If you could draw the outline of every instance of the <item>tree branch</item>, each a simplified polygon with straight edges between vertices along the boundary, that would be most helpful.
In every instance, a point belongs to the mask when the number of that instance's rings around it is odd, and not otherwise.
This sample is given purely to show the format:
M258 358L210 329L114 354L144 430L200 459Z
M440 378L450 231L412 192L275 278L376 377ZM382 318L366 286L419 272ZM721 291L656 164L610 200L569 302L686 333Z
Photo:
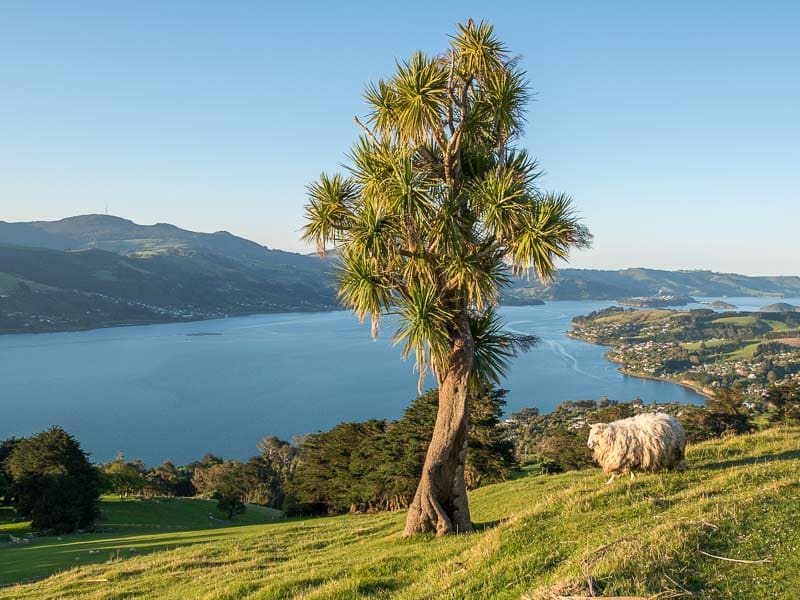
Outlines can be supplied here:
M443 132L436 129L432 127L431 132L436 142L439 146L443 153L446 161L447 159L447 153L448 145L449 144L445 143L446 138L443 134Z
M354 116L354 120L357 125L369 136L376 145L380 145L379 141L373 132L361 122L357 116Z
M448 78L448 83L447 87L448 91L448 100L449 98L447 113L447 122L451 135L454 133L453 110L453 105L456 104L456 100L454 90L454 82L453 78L454 74L454 64L455 58L454 53L451 49L450 54L450 68Z
M455 169L452 173L448 173L448 178L457 178L460 173L461 168L460 159L460 152L464 129L467 119L467 112L468 94L474 78L470 77L465 80L461 93L461 99L456 101L457 106L459 106L460 112L459 122L449 140L446 151L447 155L446 165L450 168L451 164Z

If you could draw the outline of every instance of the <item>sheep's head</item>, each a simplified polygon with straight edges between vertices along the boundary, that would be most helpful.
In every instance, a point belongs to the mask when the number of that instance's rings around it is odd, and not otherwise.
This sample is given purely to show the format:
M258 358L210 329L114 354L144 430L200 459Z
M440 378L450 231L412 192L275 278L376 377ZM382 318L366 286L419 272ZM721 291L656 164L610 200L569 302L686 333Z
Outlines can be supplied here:
M607 424L603 423L592 424L591 426L587 443L588 448L592 450L597 446L600 441L604 436L609 429Z

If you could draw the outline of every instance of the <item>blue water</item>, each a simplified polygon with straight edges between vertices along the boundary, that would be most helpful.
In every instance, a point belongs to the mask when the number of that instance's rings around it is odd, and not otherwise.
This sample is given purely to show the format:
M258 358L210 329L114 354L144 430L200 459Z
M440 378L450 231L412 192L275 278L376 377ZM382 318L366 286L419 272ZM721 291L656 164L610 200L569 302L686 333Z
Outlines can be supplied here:
M150 465L169 458L183 464L210 452L227 457L246 457L256 453L256 442L270 433L289 440L293 435L327 429L341 421L399 417L416 392L417 379L411 360L403 363L388 331L372 343L368 325L361 325L347 312L261 315L202 322L105 329L81 332L0 336L0 438L28 435L57 423L76 436L96 460L109 460L121 449L128 458L140 458ZM624 400L702 402L698 394L675 385L623 376L603 355L607 349L565 337L571 318L611 304L604 302L562 302L530 307L508 307L501 309L512 330L540 335L541 345L517 359L504 386L511 390L506 412L536 405L544 413L565 400L610 398Z

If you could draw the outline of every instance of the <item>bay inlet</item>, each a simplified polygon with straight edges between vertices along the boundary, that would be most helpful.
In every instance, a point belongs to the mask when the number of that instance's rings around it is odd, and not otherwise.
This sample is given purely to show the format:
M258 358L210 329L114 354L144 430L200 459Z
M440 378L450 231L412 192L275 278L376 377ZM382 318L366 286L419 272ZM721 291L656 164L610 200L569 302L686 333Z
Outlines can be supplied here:
M96 462L110 460L121 449L128 459L139 458L152 465L168 458L182 464L200 458L205 452L241 459L256 453L256 442L266 434L285 438L326 429L340 422L380 418L397 419L416 393L417 379L412 360L402 362L388 323L377 342L371 342L368 325L362 325L348 312L255 315L211 321L116 328L77 332L0 336L0 394L5 416L0 422L0 439L27 435L58 424L77 437ZM515 360L504 386L510 390L506 414L530 406L546 413L565 400L609 398L626 402L640 396L646 403L671 401L701 403L704 399L694 391L669 383L627 376L603 356L608 349L567 337L571 318L612 304L608 302L555 301L539 306L501 308L511 330L539 335L540 345Z

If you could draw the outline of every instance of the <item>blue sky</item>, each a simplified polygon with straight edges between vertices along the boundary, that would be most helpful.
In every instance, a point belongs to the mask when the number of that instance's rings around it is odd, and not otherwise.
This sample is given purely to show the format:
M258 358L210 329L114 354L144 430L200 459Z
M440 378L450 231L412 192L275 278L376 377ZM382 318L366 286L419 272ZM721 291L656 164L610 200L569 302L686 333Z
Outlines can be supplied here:
M570 193L596 238L594 249L574 255L572 265L590 268L701 268L755 274L800 274L800 7L797 3L677 2L458 2L342 3L324 2L6 2L0 4L0 221L51 219L106 210L141 223L169 222L199 231L227 230L274 247L298 251L306 184L324 170L336 170L357 132L351 116L365 112L360 92L367 81L390 73L395 58L404 58L418 48L432 53L443 49L457 20L489 19L513 52L521 55L536 93L524 142L546 169L545 187Z

